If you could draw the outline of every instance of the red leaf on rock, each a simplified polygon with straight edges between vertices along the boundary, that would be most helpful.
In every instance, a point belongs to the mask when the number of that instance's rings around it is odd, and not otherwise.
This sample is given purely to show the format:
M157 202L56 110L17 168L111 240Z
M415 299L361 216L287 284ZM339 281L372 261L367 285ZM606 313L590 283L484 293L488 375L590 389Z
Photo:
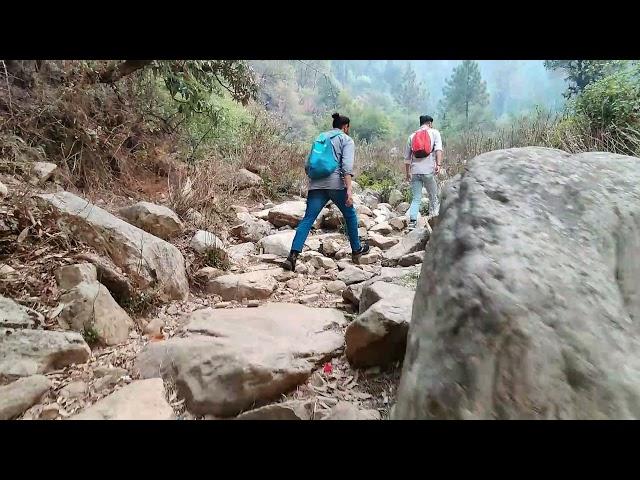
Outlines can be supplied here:
M323 373L327 374L331 374L333 370L332 364L330 363L325 363L323 367Z

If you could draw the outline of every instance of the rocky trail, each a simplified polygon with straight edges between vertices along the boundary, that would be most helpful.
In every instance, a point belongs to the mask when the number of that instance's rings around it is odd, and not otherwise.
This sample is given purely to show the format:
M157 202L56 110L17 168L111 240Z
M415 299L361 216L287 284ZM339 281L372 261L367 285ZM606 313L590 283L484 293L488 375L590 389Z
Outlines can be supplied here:
M415 289L431 228L424 220L411 232L407 231L406 204L392 194L393 204L381 203L377 192L358 189L355 197L362 237L369 239L372 250L354 266L339 211L331 205L322 212L293 273L280 268L306 204L301 197L277 204L231 205L238 222L223 235L206 229L206 221L192 209L184 220L166 206L147 202L110 204L100 199L91 202L56 185L54 165L35 165L29 174L0 177L2 245L0 275L0 419L386 419L395 400ZM262 180L242 170L240 188L251 188Z
M0 177L0 419L635 419L640 418L640 344L636 322L640 314L640 172L637 158L605 153L572 154L548 148L530 147L489 152L470 160L463 175L448 181L442 192L441 223L432 231L427 223L410 232L406 230L405 203L383 204L373 191L357 191L356 200L362 231L375 247L355 266L336 211L327 207L310 235L295 274L280 268L305 204L299 197L277 204L228 206L235 218L229 229L214 229L193 210L180 217L165 206L128 200L84 199L57 186L54 167L35 166L31 171Z

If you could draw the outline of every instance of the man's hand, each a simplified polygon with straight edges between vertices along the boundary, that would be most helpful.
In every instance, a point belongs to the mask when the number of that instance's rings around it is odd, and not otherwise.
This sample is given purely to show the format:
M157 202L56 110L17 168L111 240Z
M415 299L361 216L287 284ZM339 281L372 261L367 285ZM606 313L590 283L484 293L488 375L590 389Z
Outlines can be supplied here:
M409 182L411 181L411 177L410 173L406 173L405 178L406 181Z
M353 204L353 198L351 189L347 189L347 193L346 191L347 197L345 203L345 204L347 207L351 207Z
M440 171L441 167L442 166L438 163L436 163L435 168L435 175L438 175Z

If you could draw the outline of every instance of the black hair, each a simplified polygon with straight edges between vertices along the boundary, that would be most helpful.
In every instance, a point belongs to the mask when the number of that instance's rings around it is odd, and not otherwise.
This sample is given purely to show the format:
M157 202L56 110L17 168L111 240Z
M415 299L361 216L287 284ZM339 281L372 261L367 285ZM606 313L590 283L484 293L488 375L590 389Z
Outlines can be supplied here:
M422 115L419 117L420 125L421 126L427 123L431 123L433 122L433 118L431 116L427 115Z
M333 128L341 128L345 125L349 125L350 124L350 120L347 116L342 116L338 113L334 113L332 116L333 120L333 125L332 123Z

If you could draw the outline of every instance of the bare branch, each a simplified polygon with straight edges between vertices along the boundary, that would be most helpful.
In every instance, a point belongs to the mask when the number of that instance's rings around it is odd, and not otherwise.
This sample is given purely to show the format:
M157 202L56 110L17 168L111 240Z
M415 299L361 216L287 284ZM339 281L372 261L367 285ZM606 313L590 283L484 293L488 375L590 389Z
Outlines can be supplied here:
M122 78L131 74L151 64L152 60L127 60L119 64L115 65L108 68L99 75L99 81L102 83L114 83L118 81Z

